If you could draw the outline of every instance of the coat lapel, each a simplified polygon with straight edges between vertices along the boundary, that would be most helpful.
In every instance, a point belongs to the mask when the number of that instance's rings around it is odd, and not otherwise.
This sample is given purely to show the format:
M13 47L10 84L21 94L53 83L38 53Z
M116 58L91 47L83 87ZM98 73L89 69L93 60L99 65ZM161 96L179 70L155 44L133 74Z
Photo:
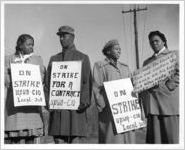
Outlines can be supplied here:
M160 57L160 56L168 54L170 52L167 48L159 54L158 57Z
M167 48L157 56L154 55L154 54L148 59L144 62L144 66L150 63L163 56L169 53L170 52Z

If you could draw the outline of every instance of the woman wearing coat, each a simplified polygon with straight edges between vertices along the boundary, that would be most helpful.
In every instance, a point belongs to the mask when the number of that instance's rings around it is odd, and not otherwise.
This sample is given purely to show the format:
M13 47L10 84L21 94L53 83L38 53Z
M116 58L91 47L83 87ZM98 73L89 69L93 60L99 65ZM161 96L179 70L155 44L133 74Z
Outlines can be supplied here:
M99 113L99 143L107 143L111 144L116 143L135 143L135 131L129 131L121 134L117 134L116 131L113 120L113 116L112 116L107 97L106 96L105 90L103 86L103 82L126 78L130 76L130 71L128 66L118 61L119 57L120 57L121 51L119 44L117 40L109 40L105 45L102 51L105 56L106 56L105 60L97 62L94 64L93 73L93 90L95 98L96 105L98 109Z
M13 91L12 86L10 64L13 63L22 63L35 64L40 66L40 71L42 79L44 81L45 67L43 66L43 62L41 57L34 54L33 52L34 40L32 36L27 34L23 34L18 37L15 54L9 56L5 58L5 92L6 90L5 97L5 143L14 144L31 144L36 143L36 141L37 137L42 136L44 132L43 127L43 125L41 107L37 106L24 106L14 107L13 100Z
M145 115L147 118L147 132L146 143L155 144L169 144L178 143L179 141L179 74L178 57L178 53L176 53L177 58L177 62L175 71L174 75L161 82L157 85L153 87L146 91L144 91L140 94L140 98L142 101L144 107ZM158 59L172 52L168 49L167 45L167 41L165 35L159 31L151 31L148 36L151 47L154 52L154 53L151 57L144 61L143 67L144 66L153 62L153 61Z

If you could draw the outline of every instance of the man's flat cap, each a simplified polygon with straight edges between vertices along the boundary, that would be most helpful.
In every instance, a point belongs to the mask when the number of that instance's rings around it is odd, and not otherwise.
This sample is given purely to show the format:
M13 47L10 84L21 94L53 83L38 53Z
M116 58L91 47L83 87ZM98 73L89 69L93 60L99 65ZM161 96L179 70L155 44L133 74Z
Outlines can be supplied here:
M68 26L62 26L57 30L59 31L55 34L60 35L66 33L73 34L74 36L74 29L72 27Z

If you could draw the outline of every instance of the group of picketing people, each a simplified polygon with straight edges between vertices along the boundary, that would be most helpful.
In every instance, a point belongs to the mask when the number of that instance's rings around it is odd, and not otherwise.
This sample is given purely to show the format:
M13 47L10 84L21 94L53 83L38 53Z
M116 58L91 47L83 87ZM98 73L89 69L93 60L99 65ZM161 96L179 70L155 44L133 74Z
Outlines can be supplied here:
M18 63L35 64L40 66L40 72L42 79L46 101L46 108L49 112L49 120L48 135L53 136L54 141L56 144L69 143L81 143L82 140L87 137L87 109L91 104L91 98L93 93L98 112L98 130L99 134L98 139L98 143L106 143L113 144L117 143L126 144L132 144L136 143L136 131L134 130L118 134L113 123L113 119L103 83L103 82L132 77L128 65L118 61L121 54L121 49L118 40L111 40L106 43L102 50L105 59L101 61L95 62L92 73L88 55L78 51L74 44L75 34L74 29L69 26L61 26L58 30L57 34L59 38L62 47L62 51L51 57L47 69L44 67L42 58L34 53L34 38L28 34L23 34L18 37L15 49L15 53L5 58L5 130L5 144L35 144L37 137L44 136L44 124L41 106L28 106L14 107L13 94L10 63ZM146 143L155 144L170 144L179 143L179 67L177 63L174 75L161 82L153 87L138 94L139 100L144 111L147 122ZM80 104L77 110L50 110L48 106L49 104L50 78L51 79L52 62L69 61L78 61L82 61L81 89L80 98ZM154 53L151 57L144 61L143 66L151 63L159 58L172 52L168 49L167 40L164 34L159 31L153 31L149 33L148 37L150 45Z

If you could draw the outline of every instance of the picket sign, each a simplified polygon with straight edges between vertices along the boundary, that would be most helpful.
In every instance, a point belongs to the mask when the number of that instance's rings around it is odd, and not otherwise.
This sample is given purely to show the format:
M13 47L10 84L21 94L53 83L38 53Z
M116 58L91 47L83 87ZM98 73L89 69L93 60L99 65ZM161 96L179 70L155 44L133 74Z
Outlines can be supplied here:
M82 62L80 61L64 61L62 62L52 62L52 67L50 85L50 89L49 108L52 109L58 109L77 110L78 108L80 103L81 87L81 74Z
M44 106L46 105L45 100L43 88L40 71L39 65L27 64L11 64L11 73L13 92L14 105L15 107L20 106Z
M133 93L133 86L131 82L130 78L125 78L127 79L123 79L105 82L103 83L105 88L105 89L108 99L115 125L117 133L121 133L132 130L138 129L146 126L146 122L141 119L141 110L138 99L136 94Z

